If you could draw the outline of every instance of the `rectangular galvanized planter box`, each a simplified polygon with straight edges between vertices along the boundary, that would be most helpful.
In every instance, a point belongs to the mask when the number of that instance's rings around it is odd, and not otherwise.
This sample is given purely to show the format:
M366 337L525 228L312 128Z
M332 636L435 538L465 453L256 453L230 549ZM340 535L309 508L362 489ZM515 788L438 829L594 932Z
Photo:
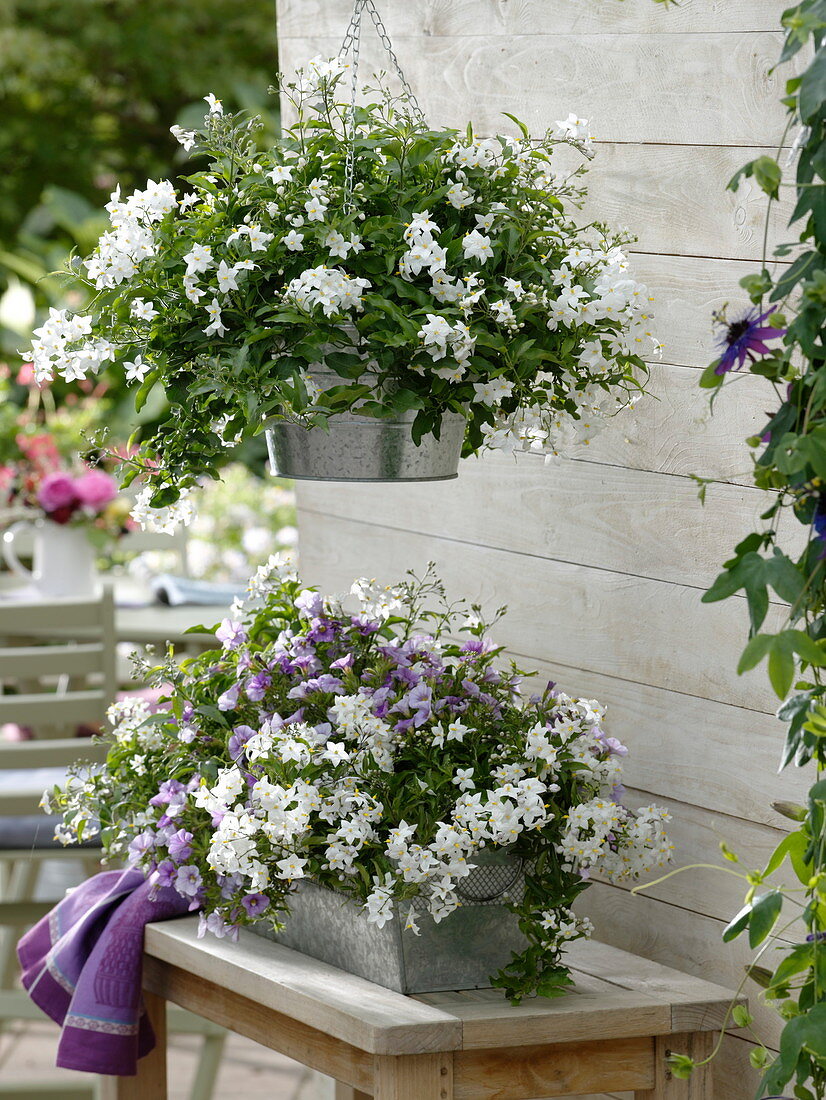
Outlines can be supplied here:
M506 898L519 899L525 886L521 862L515 861L505 849L488 849L473 856L475 869L456 887L463 903L437 925L427 913L419 915L420 936L404 928L405 918L396 906L393 918L381 928L369 922L361 906L339 893L302 881L289 899L291 913L282 932L274 933L264 924L255 926L255 931L286 946L385 987L407 994L490 987L490 978L508 962L514 952L524 950L526 943L515 916L502 904Z
M255 931L277 942L383 986L406 994L490 987L490 977L506 964L515 950L524 950L526 941L519 930L516 917L501 905L464 905L437 924L425 913L419 918L420 936L404 929L404 920L398 912L381 929L369 922L359 906L342 895L309 883L302 883L290 899L291 913L282 932L274 933L264 925L256 925Z

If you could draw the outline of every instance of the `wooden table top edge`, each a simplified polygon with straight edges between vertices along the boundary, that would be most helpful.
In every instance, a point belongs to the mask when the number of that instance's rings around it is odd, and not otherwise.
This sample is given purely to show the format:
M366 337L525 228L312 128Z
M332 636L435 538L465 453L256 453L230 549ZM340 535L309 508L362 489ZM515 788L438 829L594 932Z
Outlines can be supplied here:
M474 1001L433 1004L389 990L251 933L243 932L238 943L197 936L197 917L147 924L144 949L149 956L220 987L226 984L252 1003L287 1016L306 1026L324 1029L328 1034L369 1054L384 1055L479 1049L490 1045L489 1036L493 1027L505 1045L519 1047L638 1036L664 1036L685 1030L685 1011L693 1011L696 1022L690 1030L717 1031L735 996L724 988L653 963L660 981L675 975L686 979L692 992L628 988L607 978L614 990L579 992L569 998L531 1000L514 1009L506 1003ZM638 957L601 944L603 960L614 954L624 966ZM596 962L584 969L577 959L577 970L603 977Z

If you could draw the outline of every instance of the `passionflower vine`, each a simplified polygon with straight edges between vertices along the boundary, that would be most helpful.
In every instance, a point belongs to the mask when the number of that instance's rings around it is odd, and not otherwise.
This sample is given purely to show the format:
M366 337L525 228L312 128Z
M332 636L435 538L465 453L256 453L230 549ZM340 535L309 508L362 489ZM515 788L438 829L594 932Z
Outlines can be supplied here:
M715 374L722 375L734 369L741 369L745 364L747 359L753 362L760 356L771 354L771 349L767 347L765 341L783 336L788 330L762 324L776 311L772 308L760 314L755 306L736 321L727 322L723 314L717 315L716 319L723 329L719 345L722 354L715 369Z

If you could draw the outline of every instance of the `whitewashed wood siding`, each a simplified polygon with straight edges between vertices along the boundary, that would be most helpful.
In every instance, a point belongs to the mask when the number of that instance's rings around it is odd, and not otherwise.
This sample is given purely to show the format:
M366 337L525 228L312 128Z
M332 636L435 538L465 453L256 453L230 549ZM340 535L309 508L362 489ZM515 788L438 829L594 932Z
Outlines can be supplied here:
M735 309L747 304L737 282L760 263L765 205L752 180L730 193L725 185L742 162L777 148L786 122L778 101L786 74L771 72L782 40L777 27L786 0L684 0L672 11L645 0L378 0L400 60L432 122L463 126L471 117L480 133L508 131L507 110L541 131L573 111L590 119L598 141L588 210L635 232L634 269L656 296L657 329L666 351L652 369L652 397L615 424L576 459L546 466L539 459L496 456L466 462L457 482L409 486L299 485L302 568L307 580L341 592L356 574L392 581L434 559L453 594L512 609L497 632L520 661L574 693L596 696L608 705L611 731L632 746L626 772L633 799L661 801L671 807L678 864L718 862L720 840L741 853L747 865L769 852L783 823L769 803L801 794L798 776L776 774L782 731L762 672L739 678L734 671L747 627L743 600L703 606L699 597L766 502L750 484L748 453L742 442L776 403L771 389L759 379L743 378L726 393L711 418L706 395L696 387L700 371L713 357L710 313L727 302ZM710 979L738 984L747 951L720 943L722 926L740 904L743 883L729 874L698 870L679 875L641 896L599 883L582 898L601 939ZM278 0L280 59L284 72L318 54L335 54L351 7L349 0ZM752 1094L746 1037L729 1038L718 1067L716 1100L743 1100ZM722 479L701 507L691 474ZM371 29L361 49L367 65L381 57ZM780 204L771 235L783 240L788 208ZM769 1038L777 1037L772 1013L757 1010Z

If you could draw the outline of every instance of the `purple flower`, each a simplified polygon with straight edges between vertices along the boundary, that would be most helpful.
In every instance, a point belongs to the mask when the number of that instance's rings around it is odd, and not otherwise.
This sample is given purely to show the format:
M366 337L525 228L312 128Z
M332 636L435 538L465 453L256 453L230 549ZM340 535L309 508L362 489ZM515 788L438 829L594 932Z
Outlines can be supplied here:
M177 868L173 862L169 860L165 860L159 863L152 876L153 885L160 887L169 887L173 885L175 877L177 873Z
M229 649L233 649L237 648L246 642L247 636L242 623L229 619L224 619L220 626L216 632L216 638L221 641L224 648Z
M237 682L219 696L217 700L217 706L219 710L224 711L232 710L237 706L241 685Z
M715 375L722 375L734 369L741 369L747 361L755 362L758 357L770 354L771 350L766 345L765 341L783 336L787 330L763 325L764 321L777 311L772 308L760 314L755 306L739 319L728 324L720 317L716 318L724 329L719 344L722 353L715 370Z
M299 612L306 618L318 618L323 612L323 598L319 593L306 589L301 592L294 601L294 605Z
M248 894L243 898L241 903L249 917L253 918L258 916L266 910L270 904L270 899L262 893Z
M155 847L155 833L150 829L146 829L133 839L128 846L129 858L130 862L135 863L139 862L141 858Z
M353 667L354 660L354 654L350 652L343 657L332 662L330 667L337 670L346 671Z
M175 888L181 896L193 898L198 894L202 884L202 877L198 868L193 865L184 865L178 868L174 883Z
M156 807L167 805L185 790L184 785L178 780L171 779L160 784L157 794L151 798L149 804Z
M228 742L228 750L230 757L234 760L238 760L247 741L257 732L247 725L239 725L234 728Z
M237 941L239 932L238 928L224 921L222 917L217 913L213 912L206 916L202 913L199 916L199 924L197 936L200 940L208 931L218 938L222 938L226 937L235 943Z
M192 851L192 847L191 843L194 838L192 833L180 828L170 839L168 843L168 847L170 858L176 863L181 863L190 858Z
M268 689L272 683L272 678L268 671L263 671L252 677L246 684L246 694L251 701L259 702L263 699Z

